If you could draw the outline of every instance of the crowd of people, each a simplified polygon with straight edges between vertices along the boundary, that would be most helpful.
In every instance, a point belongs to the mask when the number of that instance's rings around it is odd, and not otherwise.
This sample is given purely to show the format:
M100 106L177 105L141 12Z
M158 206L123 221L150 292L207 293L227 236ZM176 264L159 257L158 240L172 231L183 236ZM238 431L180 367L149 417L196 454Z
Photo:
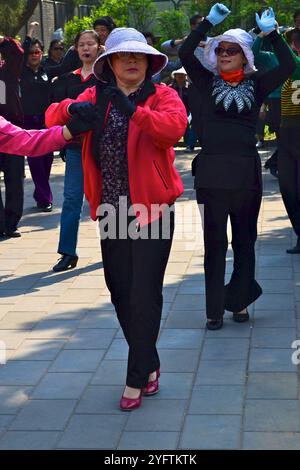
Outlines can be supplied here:
M0 49L4 61L0 70L1 99L0 138L1 164L6 190L5 207L0 206L0 233L6 237L21 237L18 227L23 207L24 156L26 154L35 188L33 196L39 209L50 213L53 201L50 180L53 151L61 148L66 165L58 253L62 256L52 270L61 271L75 268L78 260L76 248L83 198L87 198L92 219L99 222L103 266L106 283L129 349L126 385L119 404L124 412L140 407L143 397L159 392L160 362L156 344L159 332L163 301L163 281L173 238L175 218L174 202L183 192L183 184L174 164L175 154L173 146L183 137L188 151L193 151L198 141L201 149L191 164L195 190L203 221L205 254L204 261L206 297L207 330L222 329L225 309L231 312L233 321L240 323L249 321L248 308L263 292L255 277L255 244L257 236L257 222L262 196L261 164L256 136L266 108L271 129L276 135L278 148L268 165L278 178L283 200L293 228L298 238L296 246L286 251L292 254L300 254L300 149L299 145L300 107L300 11L294 14L295 27L282 31L271 7L256 14L256 28L249 33L237 27L213 36L213 27L222 23L231 12L224 4L216 3L206 16L196 15L190 19L191 32L186 38L166 40L159 51L154 47L156 38L149 32L142 33L132 28L117 28L112 18L106 16L96 20L91 30L84 30L76 36L73 47L63 56L63 42L52 40L47 60L43 59L43 43L33 35L36 24L32 23L22 48L11 38L1 38ZM231 223L234 266L230 282L224 286L226 262L228 217ZM168 62L167 54L178 55Z

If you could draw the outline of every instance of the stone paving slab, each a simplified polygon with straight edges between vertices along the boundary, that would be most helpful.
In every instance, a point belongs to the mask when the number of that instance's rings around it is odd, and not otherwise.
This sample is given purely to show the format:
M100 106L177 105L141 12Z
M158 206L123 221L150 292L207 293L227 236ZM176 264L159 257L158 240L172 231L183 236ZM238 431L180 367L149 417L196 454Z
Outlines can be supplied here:
M186 209L191 215L186 223L178 222L165 279L162 327L158 343L161 364L160 393L155 396L144 398L141 408L129 414L122 413L117 406L125 383L128 348L118 323L105 283L96 224L90 220L88 206L84 204L78 244L79 260L77 268L63 273L53 273L52 268L58 257L57 250L60 210L62 202L64 164L58 159L54 160L52 182L55 197L53 214L44 214L37 212L32 199L33 186L26 166L24 217L21 224L22 238L0 241L0 340L5 342L7 349L7 364L0 364L0 449L116 449L123 450L146 449L152 450L213 449L300 449L299 366L292 363L292 342L300 337L300 257L286 254L285 249L296 243L279 193L277 180L264 173L264 196L258 224L257 261L257 277L265 293L250 309L251 319L249 323L239 325L233 322L229 312L225 312L223 329L215 332L205 330L204 252L201 224L189 171L192 156L179 151L177 155L177 167L184 176L185 192L177 204L177 213ZM226 283L230 278L234 256L229 244L226 269Z

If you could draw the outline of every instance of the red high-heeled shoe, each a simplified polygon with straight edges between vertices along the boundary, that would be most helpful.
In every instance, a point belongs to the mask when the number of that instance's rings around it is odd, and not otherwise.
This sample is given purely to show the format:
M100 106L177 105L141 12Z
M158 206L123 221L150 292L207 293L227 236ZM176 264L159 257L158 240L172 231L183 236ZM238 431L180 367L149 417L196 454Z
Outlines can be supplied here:
M131 411L140 407L142 400L142 388L138 397L134 399L125 397L123 394L120 401L120 409L123 411Z
M158 380L160 376L160 369L157 369L156 372L156 376L155 380L151 381L149 381L147 385L142 391L144 396L151 396L156 394L159 390L159 384Z

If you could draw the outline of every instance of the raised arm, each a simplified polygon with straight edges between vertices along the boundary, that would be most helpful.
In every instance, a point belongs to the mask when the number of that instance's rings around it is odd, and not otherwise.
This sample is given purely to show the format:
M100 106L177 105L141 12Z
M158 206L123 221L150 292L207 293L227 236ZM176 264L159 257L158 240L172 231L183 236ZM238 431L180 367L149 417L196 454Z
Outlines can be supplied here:
M254 55L255 63L255 64L259 70L261 68L265 71L272 69L277 65L278 65L278 61L276 56L274 52L266 51L262 50L263 42L263 38L258 35L255 40L252 46L252 51Z
M261 31L267 35L272 45L279 64L278 66L270 70L258 78L258 95L260 100L262 100L279 86L283 84L293 73L296 67L296 63L292 52L287 44L276 30L277 25L274 13L272 7L263 12L261 17L256 13L256 20Z
M182 64L191 80L192 80L193 84L199 88L201 88L206 85L208 81L212 78L213 74L207 70L197 58L194 54L194 52L198 46L200 41L204 39L207 33L212 26L212 24L205 18L198 26L195 30L191 31L191 32L187 38L181 46L178 53L181 60Z
M39 24L39 23L35 21L30 23L28 31L22 45L24 52L24 63L26 64L28 57L32 39L33 38L37 28L38 28Z
M24 52L20 45L13 38L7 37L0 40L0 52L5 62L4 67L5 71L10 79L19 79L21 74L22 69Z
M205 39L210 28L222 22L227 17L230 12L226 6L220 3L216 3L211 9L206 18L200 23L196 29L191 32L180 48L179 52L179 56L187 73L194 85L201 89L206 86L208 82L214 75L204 67L194 54L195 50L201 41Z

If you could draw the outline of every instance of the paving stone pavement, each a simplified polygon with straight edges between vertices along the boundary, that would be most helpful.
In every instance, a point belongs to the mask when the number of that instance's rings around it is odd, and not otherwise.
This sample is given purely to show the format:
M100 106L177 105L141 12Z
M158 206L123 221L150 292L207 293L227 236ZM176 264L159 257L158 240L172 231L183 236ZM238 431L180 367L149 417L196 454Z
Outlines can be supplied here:
M54 209L51 214L37 213L32 197L33 187L27 168L25 184L25 210L21 225L22 238L0 241L0 339L6 346L7 363L0 365L0 449L280 449L300 449L299 368L292 363L292 342L300 337L300 256L292 256L285 253L286 248L292 246L294 239L279 193L277 180L264 171L264 197L258 225L257 260L257 277L265 293L251 308L251 323L242 325L234 324L227 312L223 329L215 332L205 331L205 309L202 230L190 170L191 156L178 150L177 163L185 185L185 193L176 204L177 222L175 238L165 279L162 329L158 343L161 359L161 389L158 395L144 399L141 408L131 413L123 413L117 408L125 379L127 348L105 285L96 224L89 219L88 209L85 205L80 230L78 268L64 273L53 273L51 269L57 258L58 227L62 201L64 164L57 158L53 164L52 178ZM232 267L232 252L228 249L226 277L230 275ZM270 154L266 151L260 153L263 160Z

